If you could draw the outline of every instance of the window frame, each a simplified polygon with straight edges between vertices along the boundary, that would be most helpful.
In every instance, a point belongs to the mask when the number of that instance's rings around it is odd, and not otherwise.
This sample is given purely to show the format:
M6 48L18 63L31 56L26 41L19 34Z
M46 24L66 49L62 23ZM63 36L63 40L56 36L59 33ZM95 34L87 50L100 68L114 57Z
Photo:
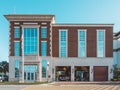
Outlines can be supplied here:
M20 31L20 27L18 26L14 26L14 38L19 38L20 38ZM18 31L17 33L19 36L17 37L16 36L16 29L15 31L16 28L19 29L19 33Z
M39 55L39 26L38 25L36 26L28 26L24 25L26 26L23 25L22 27L23 37L22 44L23 42L23 47L22 54L27 55ZM37 53L32 54L28 53L30 54L25 54L24 49L24 32L25 28L36 28L37 30L37 37L38 35L37 39L38 37L37 44L38 42L37 46L37 50L38 49Z
M41 41L41 56L47 56L47 41ZM46 44L46 55L42 55L42 42L45 42Z
M96 34L97 38L96 40L97 40L96 46L97 44L97 56L98 58L102 58L106 57L106 49L105 51L106 47L105 48L106 42L105 44L106 40L105 36L106 38L106 32L105 34L106 30L104 29L97 29L97 36ZM98 56L98 49L99 51L98 46L98 37L99 39L98 34L99 31L103 31L104 33L104 45L103 56L101 57L102 56Z
M21 46L20 41L15 41L14 42L14 56L20 56L20 48ZM15 54L16 51L15 44L16 43L18 42L19 44L19 55ZM17 47L17 49L18 49L18 48Z
M47 38L47 26L41 26L41 34L41 38ZM43 32L42 29L42 28L46 28L46 37L43 37L43 33L42 32Z
M68 29L59 29L59 56L60 58L64 58L68 57ZM66 31L66 56L64 57L61 56L61 31Z
M87 56L87 29L78 29L78 57L81 58L86 58ZM80 36L79 38L80 34L79 36L80 31L84 31L85 33L85 56L81 57L83 56L80 56L80 52L79 47L80 49L80 43L79 45L80 41Z

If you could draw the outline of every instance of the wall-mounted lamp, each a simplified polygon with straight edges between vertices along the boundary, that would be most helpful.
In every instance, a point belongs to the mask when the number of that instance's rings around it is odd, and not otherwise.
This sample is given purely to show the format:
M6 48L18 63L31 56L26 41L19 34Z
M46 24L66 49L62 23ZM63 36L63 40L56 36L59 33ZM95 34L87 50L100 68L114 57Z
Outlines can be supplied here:
M74 73L74 68L72 68L72 73Z
M95 70L91 69L91 73L93 73L93 71Z
M113 72L113 68L111 68L110 71L111 74Z

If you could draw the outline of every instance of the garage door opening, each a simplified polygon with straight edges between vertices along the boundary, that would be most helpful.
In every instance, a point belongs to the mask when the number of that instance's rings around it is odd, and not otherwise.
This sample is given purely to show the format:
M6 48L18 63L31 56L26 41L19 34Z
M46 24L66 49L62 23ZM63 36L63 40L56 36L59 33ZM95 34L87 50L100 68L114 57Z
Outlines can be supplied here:
M71 67L69 66L57 66L56 69L56 81L70 81L71 79Z
M75 81L89 81L89 66L75 66L75 75L74 78L75 76Z
M94 81L108 81L108 66L94 66Z

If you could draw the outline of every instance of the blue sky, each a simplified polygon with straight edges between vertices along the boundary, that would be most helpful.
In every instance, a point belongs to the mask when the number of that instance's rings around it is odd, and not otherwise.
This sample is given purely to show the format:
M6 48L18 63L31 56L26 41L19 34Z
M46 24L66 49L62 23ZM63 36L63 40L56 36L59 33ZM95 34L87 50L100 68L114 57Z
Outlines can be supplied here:
M0 31L1 29L0 36L0 61L5 60L9 61L8 60L9 47L9 31L8 33L9 28L9 24L7 20L5 19L3 15L8 14L15 14L13 13L20 14L55 14L56 16L56 22L59 23L111 23L115 24L114 27L114 32L118 32L120 29L120 0L0 0Z

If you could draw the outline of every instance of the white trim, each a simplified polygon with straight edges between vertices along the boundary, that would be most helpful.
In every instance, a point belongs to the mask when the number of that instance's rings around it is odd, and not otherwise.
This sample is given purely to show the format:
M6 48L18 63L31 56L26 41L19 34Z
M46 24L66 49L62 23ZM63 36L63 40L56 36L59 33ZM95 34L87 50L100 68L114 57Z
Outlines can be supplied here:
M41 26L39 25L21 25L22 28L39 28Z
M64 58L64 57L61 57L61 53L60 52L61 52L60 47L60 42L61 44L60 40L61 42L60 36L61 38L60 32L62 31L66 31L66 57L65 58L69 56L68 55L68 29L59 29L59 55L60 58Z
M106 42L106 38L105 37L106 37L105 33L106 35L105 31L107 30L103 29L97 29L96 32L97 30L96 37L97 35L96 39L97 37L96 41L97 40L96 46L97 44L96 48L97 47L96 51L97 49L96 53L97 52L96 54L97 58L102 58L106 57L106 46L105 48L106 43L105 42ZM104 54L103 57L98 57L98 31L104 31Z
M18 40L14 40L14 42L21 42Z
M52 58L52 26L50 22L50 55Z
M47 26L41 26L41 28L47 28Z
M46 25L48 23L41 23L42 25Z
M14 26L14 30L16 28L20 28L20 26Z
M17 25L21 24L18 22L13 23L16 25Z
M28 24L32 25L31 24L37 25L39 23L31 23L25 22L22 24L25 24L30 25Z
M39 44L40 39L39 34L39 27L37 27L38 39L38 51L37 52L38 56L37 54L38 58L36 59L39 59L40 52L39 54L40 51L39 50L40 47L39 46L40 42Z
M48 42L44 40L43 40L40 42Z
M58 26L65 27L79 27L77 26L82 27L113 27L115 25L111 24L52 24L53 27L60 27Z
M87 56L87 30L85 29L78 29L78 57L81 58L86 58ZM80 31L84 31L85 33L85 57L80 57L80 52L79 48L80 44L79 46L79 41L80 37L79 39L79 33Z

